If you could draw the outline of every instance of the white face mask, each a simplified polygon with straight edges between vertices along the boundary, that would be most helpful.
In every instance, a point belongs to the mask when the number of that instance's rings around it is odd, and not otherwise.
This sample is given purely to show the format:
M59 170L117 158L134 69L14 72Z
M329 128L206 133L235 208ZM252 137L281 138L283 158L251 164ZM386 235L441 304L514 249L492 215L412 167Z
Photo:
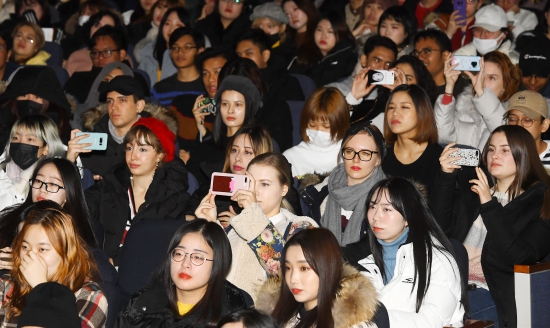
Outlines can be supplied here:
M322 131L307 129L306 128L306 133L309 139L309 143L310 143L317 146L321 148L325 148L333 144L330 133Z
M86 15L82 15L81 17L80 15L78 22L79 20L79 26L82 26L89 20L90 16Z
M495 39L481 39L474 37L473 39L473 43L478 52L482 55L484 55L492 51L497 50L501 42L501 36L500 36Z

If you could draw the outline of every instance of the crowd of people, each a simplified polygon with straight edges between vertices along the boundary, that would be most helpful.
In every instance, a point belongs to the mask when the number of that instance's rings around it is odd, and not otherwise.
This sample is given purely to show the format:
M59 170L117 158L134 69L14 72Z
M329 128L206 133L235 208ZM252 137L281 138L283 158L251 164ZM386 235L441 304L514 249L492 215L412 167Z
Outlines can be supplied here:
M263 327L389 327L393 328L463 326L468 318L493 321L495 327L518 328L513 265L543 262L550 256L550 0L467 0L461 9L450 0L6 0L0 10L0 327ZM213 189L215 172L230 177L229 195ZM378 76L393 77L377 84ZM246 183L233 191L238 179Z

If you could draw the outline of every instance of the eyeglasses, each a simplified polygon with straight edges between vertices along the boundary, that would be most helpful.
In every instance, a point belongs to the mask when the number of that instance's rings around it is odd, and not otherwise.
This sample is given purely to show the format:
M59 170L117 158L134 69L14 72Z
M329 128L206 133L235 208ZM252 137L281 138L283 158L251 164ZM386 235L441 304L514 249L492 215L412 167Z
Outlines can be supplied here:
M121 50L119 49L115 49L113 50L95 51L90 51L90 56L92 59L96 59L99 58L100 54L103 58L108 58L112 57L112 53Z
M175 248L171 253L171 259L177 262L181 262L184 261L187 255L188 254L190 255L190 260L192 264L196 266L200 266L204 264L206 260L207 261L212 261L214 260L206 259L203 254L199 253L188 253L186 252L178 248Z
M26 36L18 34L16 35L15 35L14 39L18 41L23 41L28 42L32 44L35 42L34 38L30 36Z
M196 46L184 45L186 46L182 47L174 46L170 48L170 53L178 53L182 52L185 53L189 53L192 49L196 49L198 47Z
M516 117L512 116L513 117L508 117L506 120L508 125L519 125L520 122L522 124L520 125L526 128L533 126L534 121L540 120L538 119L533 120L532 118L525 117L520 120Z
M35 180L30 179L32 180L29 180L31 187L35 189L41 189L43 185L44 186L46 187L46 191L52 193L56 193L61 189L65 189L65 188L54 183L50 183L44 182L38 179L33 179Z
M233 2L235 4L241 4L245 1L241 0L218 0L221 2L230 3L228 2Z
M346 160L353 160L357 155L361 161L367 162L371 160L373 155L374 154L378 154L378 152L377 151L367 150L361 150L357 152L350 148L344 148L342 151L342 157Z
M434 51L440 51L442 50L438 49L425 48L420 51L421 52L414 50L416 51L411 52L411 55L416 57L420 57L420 56L424 57L428 56Z

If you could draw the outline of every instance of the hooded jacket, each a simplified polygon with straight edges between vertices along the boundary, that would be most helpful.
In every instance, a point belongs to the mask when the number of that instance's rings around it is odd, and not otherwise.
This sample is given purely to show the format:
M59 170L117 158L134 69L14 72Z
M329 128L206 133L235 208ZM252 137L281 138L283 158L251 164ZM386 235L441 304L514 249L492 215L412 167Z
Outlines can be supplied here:
M379 327L377 328L389 327L384 306L377 301L378 296L376 290L368 278L365 277L352 267L345 264L343 268L343 275L340 284L340 288L332 307L332 315L334 322L336 328L340 328ZM280 296L282 277L278 276L273 276L261 287L256 303L256 308L271 315ZM297 315L284 325L285 328L294 327L299 321L299 315Z

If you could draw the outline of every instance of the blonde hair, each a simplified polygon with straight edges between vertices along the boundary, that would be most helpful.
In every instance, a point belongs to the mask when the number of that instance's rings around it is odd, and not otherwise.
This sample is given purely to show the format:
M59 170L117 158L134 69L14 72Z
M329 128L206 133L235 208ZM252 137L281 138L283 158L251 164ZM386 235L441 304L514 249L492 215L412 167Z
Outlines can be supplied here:
M35 23L26 21L21 21L23 22L18 23L13 30L12 35L13 40L15 43L15 37L21 27L28 26L32 28L35 35L35 40L34 44L36 49L35 53L31 56L18 61L18 64L25 64L29 60L35 56L38 52L42 50L45 44L45 39L44 34L41 27ZM15 61L15 52L12 52L12 57ZM17 47L13 46L13 50Z
M274 25L276 25L280 28L278 33L281 45L286 39L286 24L282 23L283 22L278 22L269 17L261 17L256 19L252 22L251 28L253 29L260 28L259 26L261 21L262 20L266 18Z

